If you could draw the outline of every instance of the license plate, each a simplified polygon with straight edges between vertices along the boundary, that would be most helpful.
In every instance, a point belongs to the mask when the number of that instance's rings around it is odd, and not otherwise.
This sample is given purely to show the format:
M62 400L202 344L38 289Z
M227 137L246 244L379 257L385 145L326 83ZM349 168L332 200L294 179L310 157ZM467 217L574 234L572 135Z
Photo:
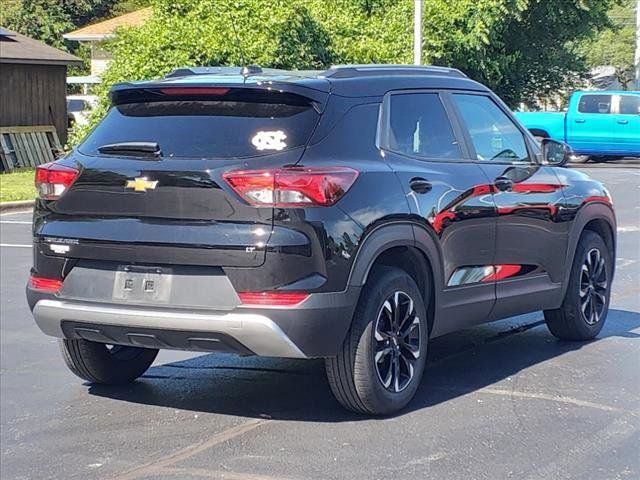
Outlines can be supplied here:
M123 266L118 269L115 278L113 292L113 299L127 302L142 303L168 303L170 298L172 277L171 273L165 269L155 267Z

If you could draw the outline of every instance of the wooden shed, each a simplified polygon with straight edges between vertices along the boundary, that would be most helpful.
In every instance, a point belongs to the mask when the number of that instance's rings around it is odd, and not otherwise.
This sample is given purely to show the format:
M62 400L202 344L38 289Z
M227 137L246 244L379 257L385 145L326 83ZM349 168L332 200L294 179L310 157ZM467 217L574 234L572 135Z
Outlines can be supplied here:
M54 126L62 145L66 142L67 130L66 81L67 66L82 63L80 59L72 55L20 34L0 27L0 129L19 127L16 131L29 131L29 127L41 127L40 132L47 126Z

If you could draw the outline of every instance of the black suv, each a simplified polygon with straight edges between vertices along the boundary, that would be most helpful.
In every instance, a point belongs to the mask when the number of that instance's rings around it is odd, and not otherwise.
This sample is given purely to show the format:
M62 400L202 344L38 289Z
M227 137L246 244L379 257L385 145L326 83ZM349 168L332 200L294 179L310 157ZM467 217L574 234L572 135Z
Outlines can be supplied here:
M112 108L93 132L67 157L37 168L36 182L39 193L34 215L34 265L26 293L36 321L44 333L60 338L65 362L74 373L90 382L110 384L132 381L144 373L162 348L296 358L324 357L331 390L343 406L362 413L386 414L404 407L415 393L425 368L429 339L470 326L542 309L551 332L561 339L586 340L596 336L605 324L614 269L616 225L609 192L599 183L578 171L560 168L569 154L565 145L548 140L540 147L495 94L456 70L436 67L355 65L334 67L324 72L276 71L256 67L178 69L161 80L118 84L111 91Z

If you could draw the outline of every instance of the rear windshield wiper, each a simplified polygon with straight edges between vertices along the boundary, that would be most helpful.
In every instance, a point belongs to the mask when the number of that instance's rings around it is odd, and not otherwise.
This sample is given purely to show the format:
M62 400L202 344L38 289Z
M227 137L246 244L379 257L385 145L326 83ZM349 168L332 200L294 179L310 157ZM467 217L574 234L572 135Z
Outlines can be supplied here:
M122 142L120 143L109 144L98 147L98 152L106 154L120 154L136 156L149 156L158 157L162 155L162 152L158 143L154 142Z

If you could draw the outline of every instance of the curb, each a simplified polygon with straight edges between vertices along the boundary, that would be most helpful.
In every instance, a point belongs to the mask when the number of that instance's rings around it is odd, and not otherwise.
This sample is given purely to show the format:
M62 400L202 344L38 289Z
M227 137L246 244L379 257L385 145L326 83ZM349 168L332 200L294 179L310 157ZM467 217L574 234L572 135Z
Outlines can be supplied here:
M21 210L27 210L33 208L35 200L27 200L25 201L18 201L6 202L0 203L0 213L11 212Z

